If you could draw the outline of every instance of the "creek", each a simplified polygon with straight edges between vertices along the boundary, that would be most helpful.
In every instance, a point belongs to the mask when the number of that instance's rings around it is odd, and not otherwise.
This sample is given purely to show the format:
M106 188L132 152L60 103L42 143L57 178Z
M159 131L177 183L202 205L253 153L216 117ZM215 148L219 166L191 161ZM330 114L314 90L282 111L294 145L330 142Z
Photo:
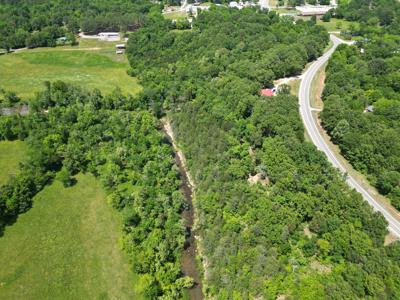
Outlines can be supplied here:
M163 121L163 129L172 145L175 152L175 157L176 165L178 166L181 177L181 189L186 201L186 206L181 213L181 218L183 219L185 228L185 242L181 257L181 270L184 275L193 278L194 282L193 287L188 290L190 300L201 300L205 298L202 292L201 279L197 266L196 259L196 255L197 251L196 246L196 240L192 229L194 216L193 203L193 191L194 185L186 166L185 158L181 150L177 147L172 129L168 121Z

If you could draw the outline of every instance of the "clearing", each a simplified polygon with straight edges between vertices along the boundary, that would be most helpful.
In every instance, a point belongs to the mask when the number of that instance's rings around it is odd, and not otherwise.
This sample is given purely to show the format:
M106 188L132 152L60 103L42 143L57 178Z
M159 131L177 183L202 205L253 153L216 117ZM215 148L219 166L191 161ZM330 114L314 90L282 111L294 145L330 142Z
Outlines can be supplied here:
M117 214L106 201L106 195L100 184L91 174L80 174L76 176L77 182L75 186L65 189L60 182L56 181L42 191L35 197L33 208L26 213L19 216L15 224L5 228L4 236L0 238L0 299L140 299L134 294L133 287L135 280L134 276L130 270L127 259L117 245L121 230Z
M357 26L358 23L357 22L353 22L342 19L331 18L329 22L324 22L319 18L317 18L317 25L320 25L326 28L328 32L329 31L336 31L347 30L352 25Z
M0 56L0 87L17 93L21 98L26 99L31 97L38 91L43 90L43 81L50 81L60 80L70 83L78 84L88 89L97 88L105 94L112 92L116 87L120 87L123 93L135 94L142 89L136 79L128 75L126 71L129 67L128 62L125 55L119 55L115 54L115 43L81 39L79 46L64 46L52 48L40 48L29 50L20 50L15 53Z
M183 20L187 19L188 15L187 15L186 11L173 11L169 12L166 12L163 14L166 19L173 20Z
M23 160L26 155L26 148L24 142L20 141L1 141L0 144L0 184L4 184L8 181L9 177L18 173L19 167L19 163Z

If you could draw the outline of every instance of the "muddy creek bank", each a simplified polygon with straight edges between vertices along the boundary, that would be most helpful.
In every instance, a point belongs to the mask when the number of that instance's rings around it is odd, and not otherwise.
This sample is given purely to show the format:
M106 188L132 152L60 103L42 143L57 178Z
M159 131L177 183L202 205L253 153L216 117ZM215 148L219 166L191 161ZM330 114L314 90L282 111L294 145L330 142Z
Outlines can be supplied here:
M167 136L174 149L176 165L178 166L182 181L181 188L186 201L186 208L182 211L181 216L184 222L185 228L185 242L181 258L181 269L184 275L193 278L194 282L194 286L188 290L190 299L195 300L201 300L205 298L202 292L201 279L197 268L196 259L196 242L192 228L193 226L193 217L194 213L193 208L193 183L187 170L183 153L177 148L171 126L168 121L163 121L163 131Z

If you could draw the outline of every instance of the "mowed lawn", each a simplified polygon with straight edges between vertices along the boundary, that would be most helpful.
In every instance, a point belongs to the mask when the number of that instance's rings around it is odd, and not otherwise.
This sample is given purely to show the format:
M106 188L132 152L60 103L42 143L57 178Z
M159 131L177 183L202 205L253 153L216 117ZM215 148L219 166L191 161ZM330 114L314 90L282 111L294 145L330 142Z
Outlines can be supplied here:
M121 88L123 92L133 94L138 92L141 88L136 79L127 74L128 64L125 56L116 54L112 44L104 48L104 44L99 43L94 43L83 42L81 46L73 47L68 46L52 48L42 48L31 50L26 50L16 53L0 56L0 87L15 92L24 99L31 97L38 91L43 90L43 81L50 81L61 80L70 83L78 84L87 89L97 88L106 94L111 92L117 87Z
M6 183L10 176L17 174L19 169L19 163L23 160L26 155L26 148L24 142L20 141L0 141L0 185Z
M347 20L342 19L330 18L332 19L328 22L323 22L323 21L319 19L317 20L317 24L322 26L326 28L327 31L335 31L348 30L352 23L355 26L357 26L357 22L345 21Z
M15 223L5 229L4 236L0 238L0 299L41 299L139 299L134 293L132 285L135 281L123 252L119 248L117 243L121 230L117 215L106 201L106 195L98 181L91 175L78 174L76 185L66 189L57 181L47 187L35 197L33 207L27 213L20 215Z

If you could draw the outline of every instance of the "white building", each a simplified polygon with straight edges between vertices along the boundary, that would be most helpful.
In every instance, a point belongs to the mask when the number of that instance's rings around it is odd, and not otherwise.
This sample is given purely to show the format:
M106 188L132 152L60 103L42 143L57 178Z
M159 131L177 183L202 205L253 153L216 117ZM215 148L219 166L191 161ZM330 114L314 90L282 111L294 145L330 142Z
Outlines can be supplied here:
M98 34L99 40L106 41L120 41L120 36L118 32L102 32Z
M197 17L199 9L200 10L209 10L210 6L204 5L193 5L189 4L191 5L187 5L185 9L188 14L190 14L190 12L193 16Z
M307 5L305 6L296 6L296 10L298 10L302 16L314 16L323 15L331 9L335 7L331 6L315 6Z
M126 45L124 44L117 44L115 45L116 49L121 50L125 49L126 47Z
M235 1L231 1L229 4L230 9L231 8L235 8L239 9L239 10L243 8L243 3L239 3Z

